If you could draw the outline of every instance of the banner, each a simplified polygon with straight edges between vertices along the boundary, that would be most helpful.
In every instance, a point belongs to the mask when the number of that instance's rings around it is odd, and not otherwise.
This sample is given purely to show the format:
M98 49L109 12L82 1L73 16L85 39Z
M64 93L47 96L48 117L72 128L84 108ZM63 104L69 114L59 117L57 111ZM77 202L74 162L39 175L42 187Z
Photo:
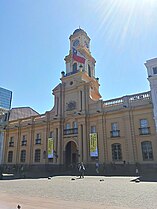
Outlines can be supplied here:
M98 157L98 153L97 138L97 133L91 133L90 136L90 156L93 157Z
M54 142L53 138L48 138L48 158L53 158L54 156Z

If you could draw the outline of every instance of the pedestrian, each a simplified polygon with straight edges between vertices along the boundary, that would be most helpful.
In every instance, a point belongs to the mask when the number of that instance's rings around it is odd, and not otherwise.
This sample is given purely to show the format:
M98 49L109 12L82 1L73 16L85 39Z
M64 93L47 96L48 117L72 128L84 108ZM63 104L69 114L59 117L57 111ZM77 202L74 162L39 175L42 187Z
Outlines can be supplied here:
M0 180L2 180L3 176L2 171L2 167L0 165Z
M97 175L99 172L99 164L97 160L95 166L96 171Z
M81 162L79 166L80 178L84 178L85 167L84 166L83 162Z
M135 173L136 171L136 176L139 176L139 171L137 167L136 168Z

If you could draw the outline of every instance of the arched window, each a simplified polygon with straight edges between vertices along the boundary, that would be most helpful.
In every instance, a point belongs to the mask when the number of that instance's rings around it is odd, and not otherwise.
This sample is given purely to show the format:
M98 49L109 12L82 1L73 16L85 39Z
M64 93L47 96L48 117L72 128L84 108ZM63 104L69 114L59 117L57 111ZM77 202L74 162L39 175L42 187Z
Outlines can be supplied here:
M41 150L40 149L36 149L35 152L35 156L34 161L36 162L40 162L41 152Z
M121 148L121 144L117 143L113 144L112 145L112 159L113 161L117 161L122 160L122 153Z
M74 63L73 66L73 72L76 72L77 70L77 63Z
M26 150L21 150L21 155L20 160L21 162L25 162L26 160Z
M91 76L91 69L89 63L88 65L88 74L90 78Z
M142 152L143 158L143 160L153 160L153 156L152 143L149 141L145 141L141 143Z
M12 163L13 159L13 151L9 151L8 154L8 163Z

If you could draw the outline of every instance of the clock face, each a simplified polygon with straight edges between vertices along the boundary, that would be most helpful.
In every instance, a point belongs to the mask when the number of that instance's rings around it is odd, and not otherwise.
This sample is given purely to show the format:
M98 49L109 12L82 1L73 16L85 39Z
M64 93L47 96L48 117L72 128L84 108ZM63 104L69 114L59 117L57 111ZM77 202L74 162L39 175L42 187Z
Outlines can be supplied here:
M73 46L76 47L79 45L79 40L77 39L73 42Z

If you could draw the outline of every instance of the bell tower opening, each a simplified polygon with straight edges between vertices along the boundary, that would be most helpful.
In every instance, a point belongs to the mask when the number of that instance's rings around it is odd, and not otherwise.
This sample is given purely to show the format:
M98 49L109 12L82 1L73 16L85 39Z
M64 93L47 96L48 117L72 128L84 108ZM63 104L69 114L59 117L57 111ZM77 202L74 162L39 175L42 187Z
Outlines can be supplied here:
M91 76L91 69L89 64L88 66L88 74L90 78Z
M73 66L73 72L76 72L77 70L77 63L74 63Z

